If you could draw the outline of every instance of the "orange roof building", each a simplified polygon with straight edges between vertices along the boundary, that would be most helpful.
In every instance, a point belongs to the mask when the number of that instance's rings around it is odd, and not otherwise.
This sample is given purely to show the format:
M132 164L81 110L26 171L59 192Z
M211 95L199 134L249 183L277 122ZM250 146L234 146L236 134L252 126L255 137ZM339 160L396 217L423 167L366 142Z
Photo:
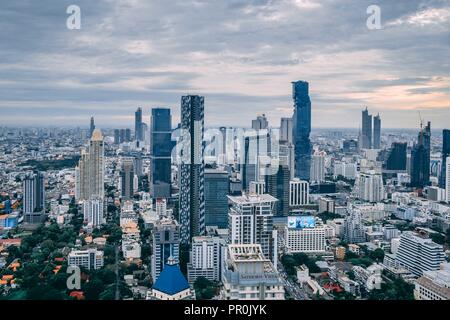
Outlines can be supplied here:
M72 297L73 297L77 299L78 300L83 300L85 299L84 294L82 291L73 291L69 294L71 298Z

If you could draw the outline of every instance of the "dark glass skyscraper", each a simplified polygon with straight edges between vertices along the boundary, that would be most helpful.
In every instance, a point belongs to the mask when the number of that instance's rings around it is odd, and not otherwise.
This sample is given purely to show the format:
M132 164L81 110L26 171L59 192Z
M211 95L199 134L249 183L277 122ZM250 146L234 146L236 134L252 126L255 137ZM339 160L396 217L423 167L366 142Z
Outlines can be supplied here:
M133 158L123 158L122 161L122 165L120 173L121 187L121 199L124 200L131 200L133 196L134 190L134 174L135 176Z
M181 98L181 126L182 134L181 141L183 146L182 155L182 159L180 167L179 215L181 232L181 243L186 244L190 243L192 236L205 235L205 205L204 182L204 151L205 147L204 138L204 97L188 95Z
M407 143L394 142L388 152L387 159L383 165L383 169L388 172L406 172L407 150Z
M228 226L228 200L227 196L229 195L229 181L228 172L216 169L205 169L205 222L206 226L217 226L226 229Z
M172 129L170 108L153 108L152 111L150 135L151 135L150 151L151 163L149 180L150 184L150 193L153 198L169 198L171 195L171 155L173 144L171 139Z
M95 130L95 124L94 117L91 117L90 120L90 125L89 138L91 138L94 130Z
M294 111L293 122L293 138L295 146L295 176L303 180L309 181L310 177L310 171L311 153L312 149L310 140L311 124L311 101L309 95L309 86L308 82L302 81L292 82L293 88Z
M42 221L43 215L45 212L45 198L44 181L44 177L42 172L36 172L26 176L23 182L23 207L24 221L28 223L38 223Z
M445 188L446 174L446 158L450 156L450 130L448 129L444 129L443 132L443 139L442 152L441 171L439 180L439 184L440 188Z
M381 147L381 119L379 114L373 118L373 148L376 149L380 149Z
M431 123L428 121L428 125L419 132L418 138L418 142L414 146L411 153L411 187L422 188L429 185L430 181L430 162Z
M289 167L285 164L280 164L277 169L275 168L274 172L270 175L266 175L265 178L266 193L267 193L278 199L273 211L274 215L281 216L287 216L289 213L289 198L290 178L290 174Z
M120 142L120 131L119 129L115 129L114 132L114 144L120 144L121 140Z
M358 149L358 144L357 140L347 139L343 141L343 152L346 153L356 153Z
M261 176L260 175L260 160L261 156L265 156L270 153L269 148L270 138L269 134L267 130L262 130L260 131L250 132L245 134L243 138L243 152L244 162L242 165L242 186L244 190L249 191L249 186L252 181L260 181Z
M136 110L135 115L135 140L139 141L143 141L145 139L143 139L142 120L142 110L140 107Z
M362 128L361 135L360 148L363 149L371 149L372 147L372 115L369 114L367 107L366 108L366 109L362 111Z

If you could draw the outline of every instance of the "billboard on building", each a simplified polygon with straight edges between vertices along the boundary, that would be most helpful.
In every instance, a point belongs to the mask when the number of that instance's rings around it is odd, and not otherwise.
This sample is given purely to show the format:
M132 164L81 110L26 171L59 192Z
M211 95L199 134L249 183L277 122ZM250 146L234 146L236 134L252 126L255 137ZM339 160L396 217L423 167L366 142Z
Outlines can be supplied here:
M293 229L315 228L315 217L313 216L291 216L289 217L288 218L288 228Z

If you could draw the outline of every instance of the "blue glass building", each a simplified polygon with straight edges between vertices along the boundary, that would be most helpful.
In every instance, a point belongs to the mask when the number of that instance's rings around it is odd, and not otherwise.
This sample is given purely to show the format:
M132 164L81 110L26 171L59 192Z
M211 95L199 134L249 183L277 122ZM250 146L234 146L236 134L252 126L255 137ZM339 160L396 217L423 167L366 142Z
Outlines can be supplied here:
M442 152L441 171L440 175L439 184L440 188L445 188L446 174L446 158L450 156L450 130L448 129L444 129L443 132L443 139Z
M224 229L228 227L228 205L229 185L230 187L229 181L228 172L216 169L205 169L205 222L206 226L217 226Z
M171 195L171 155L174 144L171 139L171 113L169 108L152 108L151 127L151 141L150 148L151 164L149 182L150 180L150 193L153 198L169 198Z
M309 181L310 177L310 170L311 154L312 148L310 139L311 125L311 101L309 95L309 86L308 82L302 81L292 82L293 88L294 111L293 122L293 138L295 146L295 176L303 180Z
M422 188L430 184L430 169L431 129L431 125L428 121L428 125L419 132L417 145L415 144L411 152L411 187Z

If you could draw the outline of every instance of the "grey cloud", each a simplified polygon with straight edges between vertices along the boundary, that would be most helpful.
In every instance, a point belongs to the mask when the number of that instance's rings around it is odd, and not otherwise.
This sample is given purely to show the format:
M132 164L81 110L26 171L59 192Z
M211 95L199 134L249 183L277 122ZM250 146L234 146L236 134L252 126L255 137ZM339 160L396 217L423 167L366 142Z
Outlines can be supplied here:
M117 116L129 117L136 105L152 106L162 104L177 108L182 94L193 93L206 95L208 125L233 125L246 126L257 113L267 113L272 124L276 126L280 116L290 115L274 109L280 106L291 108L290 81L298 79L311 80L314 126L327 126L337 121L344 126L355 126L359 121L359 108L371 101L356 96L397 85L424 85L428 80L450 76L449 24L421 27L402 25L371 31L366 28L366 9L374 0L323 0L320 7L312 9L295 8L289 0L219 1L136 1L124 0L76 1L82 9L82 30L70 31L65 28L65 8L74 1L66 0L19 1L5 0L0 3L0 109L7 123L25 123L28 116L39 116L43 124L58 116L58 122L66 112L74 115L71 120L84 124L83 115L95 114L104 125L115 126ZM428 8L450 7L448 1L401 1L379 0L384 24ZM254 92L243 94L238 84L223 83L223 90L210 86L210 77L222 66L225 72L235 72L235 79L260 87L260 95ZM319 57L347 56L371 51L380 52L379 58L361 61L331 61L332 70L310 66ZM383 120L399 115L401 111L389 106L372 106L383 113ZM436 127L445 125L441 117L449 112L441 109L423 113L436 120ZM145 41L144 53L129 53L126 46L133 42ZM449 91L444 88L421 88L409 90L411 94ZM7 104L12 101L21 111L16 120ZM416 122L405 115L399 126L416 126ZM287 88L282 94L278 89L272 94L265 93L273 86ZM397 78L393 80L379 79L384 74ZM342 86L343 92L338 92L332 82ZM219 85L222 74L214 74ZM346 93L355 94L354 98L346 98ZM134 87L133 80L140 82Z

